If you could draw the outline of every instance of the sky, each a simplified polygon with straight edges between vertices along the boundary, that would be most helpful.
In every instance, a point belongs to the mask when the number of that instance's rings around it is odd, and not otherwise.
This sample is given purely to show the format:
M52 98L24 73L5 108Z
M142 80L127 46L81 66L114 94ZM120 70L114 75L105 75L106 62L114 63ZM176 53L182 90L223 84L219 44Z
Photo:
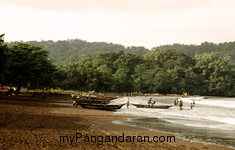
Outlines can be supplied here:
M104 42L124 45L125 46L143 46L149 49L157 46L176 43L185 44L192 44L199 45L206 41L216 43L230 42L235 41L235 0L0 0L0 11L1 15L0 30L0 34L5 34L4 41L32 41L51 40L56 41L60 40L77 39L85 40L89 42Z

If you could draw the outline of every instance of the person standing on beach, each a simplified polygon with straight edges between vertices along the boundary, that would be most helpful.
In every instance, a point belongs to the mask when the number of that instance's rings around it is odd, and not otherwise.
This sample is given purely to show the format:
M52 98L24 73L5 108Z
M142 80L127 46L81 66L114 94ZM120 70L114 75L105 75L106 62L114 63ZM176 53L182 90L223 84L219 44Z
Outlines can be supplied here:
M192 110L193 104L192 102L190 106L191 108Z
M88 97L89 95L89 99L91 99L91 94L89 92Z
M176 100L176 105L178 105L178 97Z
M148 100L148 105L151 105L152 98L150 98L149 102Z
M44 91L43 93L42 91L42 98L44 102L45 95Z
M79 94L77 97L76 96L73 102L73 105L76 106L76 109L79 104L80 98Z
M195 105L195 101L193 99L193 108Z
M129 98L128 96L127 103L127 110L129 106L130 101L129 103Z
M181 99L179 103L180 110L182 110L183 103Z

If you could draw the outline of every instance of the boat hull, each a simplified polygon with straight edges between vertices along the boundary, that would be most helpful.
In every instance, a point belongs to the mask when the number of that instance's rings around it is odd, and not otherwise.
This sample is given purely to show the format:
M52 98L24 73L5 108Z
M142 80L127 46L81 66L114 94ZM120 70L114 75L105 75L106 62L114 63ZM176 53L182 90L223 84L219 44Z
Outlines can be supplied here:
M148 105L134 104L132 104L138 108L150 108L163 109L168 109L172 106L168 105L152 105L154 106Z
M101 104L105 104L110 103L108 102L113 99L108 98L93 98L89 99L88 97L81 97L77 99L79 102L80 103L94 103Z
M90 103L80 103L80 107L81 106L84 108L92 109L107 110L114 110L119 109L125 104L115 105L108 105L104 104Z

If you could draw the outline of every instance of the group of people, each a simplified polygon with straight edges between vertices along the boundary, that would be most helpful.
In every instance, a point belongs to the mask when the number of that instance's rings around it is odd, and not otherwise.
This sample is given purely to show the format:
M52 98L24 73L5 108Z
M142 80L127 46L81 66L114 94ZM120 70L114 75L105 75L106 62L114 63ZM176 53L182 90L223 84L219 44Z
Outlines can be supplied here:
M180 110L182 110L183 102L184 101L176 99L175 101L174 99L174 105L179 106ZM193 109L191 108L195 106L195 101L193 99L193 103L190 104L190 108Z
M148 105L154 106L153 105L157 102L155 101L152 102L152 98L150 98L148 102ZM129 98L128 96L127 100L126 105L127 103L127 110L129 107L129 103L130 105Z
M175 106L179 106L180 110L182 110L183 102L184 101L180 100L176 99L175 101L174 99L174 104Z
M78 92L78 96L75 96L73 92L71 95L71 97L73 105L77 107L79 102L79 99L80 97ZM91 93L88 94L88 98L90 101L91 97ZM94 90L92 91L88 91L90 92L94 92Z
M193 99L193 103L190 104L191 109L193 109L191 108L195 106L195 101Z
M178 106L178 99L174 100L174 105L177 106Z

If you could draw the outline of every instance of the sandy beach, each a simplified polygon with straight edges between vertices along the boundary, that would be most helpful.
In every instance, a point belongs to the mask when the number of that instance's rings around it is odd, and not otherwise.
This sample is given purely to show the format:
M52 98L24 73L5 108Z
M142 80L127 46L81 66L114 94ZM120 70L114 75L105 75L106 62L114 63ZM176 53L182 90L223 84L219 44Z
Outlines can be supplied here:
M146 129L139 128L122 125L114 124L111 121L118 120L125 120L132 117L128 116L119 116L110 111L106 111L90 109L85 109L78 106L76 109L73 105L69 95L56 95L52 94L50 95L46 95L45 102L43 102L40 95L34 95L33 97L5 96L0 97L0 148L3 149L169 149L178 150L185 149L189 150L204 149L218 150L223 149L228 150L232 148L215 145L207 145L200 143L193 143L175 138L175 140L160 142L165 138L174 136L174 135L165 133L150 131ZM156 143L152 140L156 141L156 137L160 137ZM149 136L150 141L146 140Z

